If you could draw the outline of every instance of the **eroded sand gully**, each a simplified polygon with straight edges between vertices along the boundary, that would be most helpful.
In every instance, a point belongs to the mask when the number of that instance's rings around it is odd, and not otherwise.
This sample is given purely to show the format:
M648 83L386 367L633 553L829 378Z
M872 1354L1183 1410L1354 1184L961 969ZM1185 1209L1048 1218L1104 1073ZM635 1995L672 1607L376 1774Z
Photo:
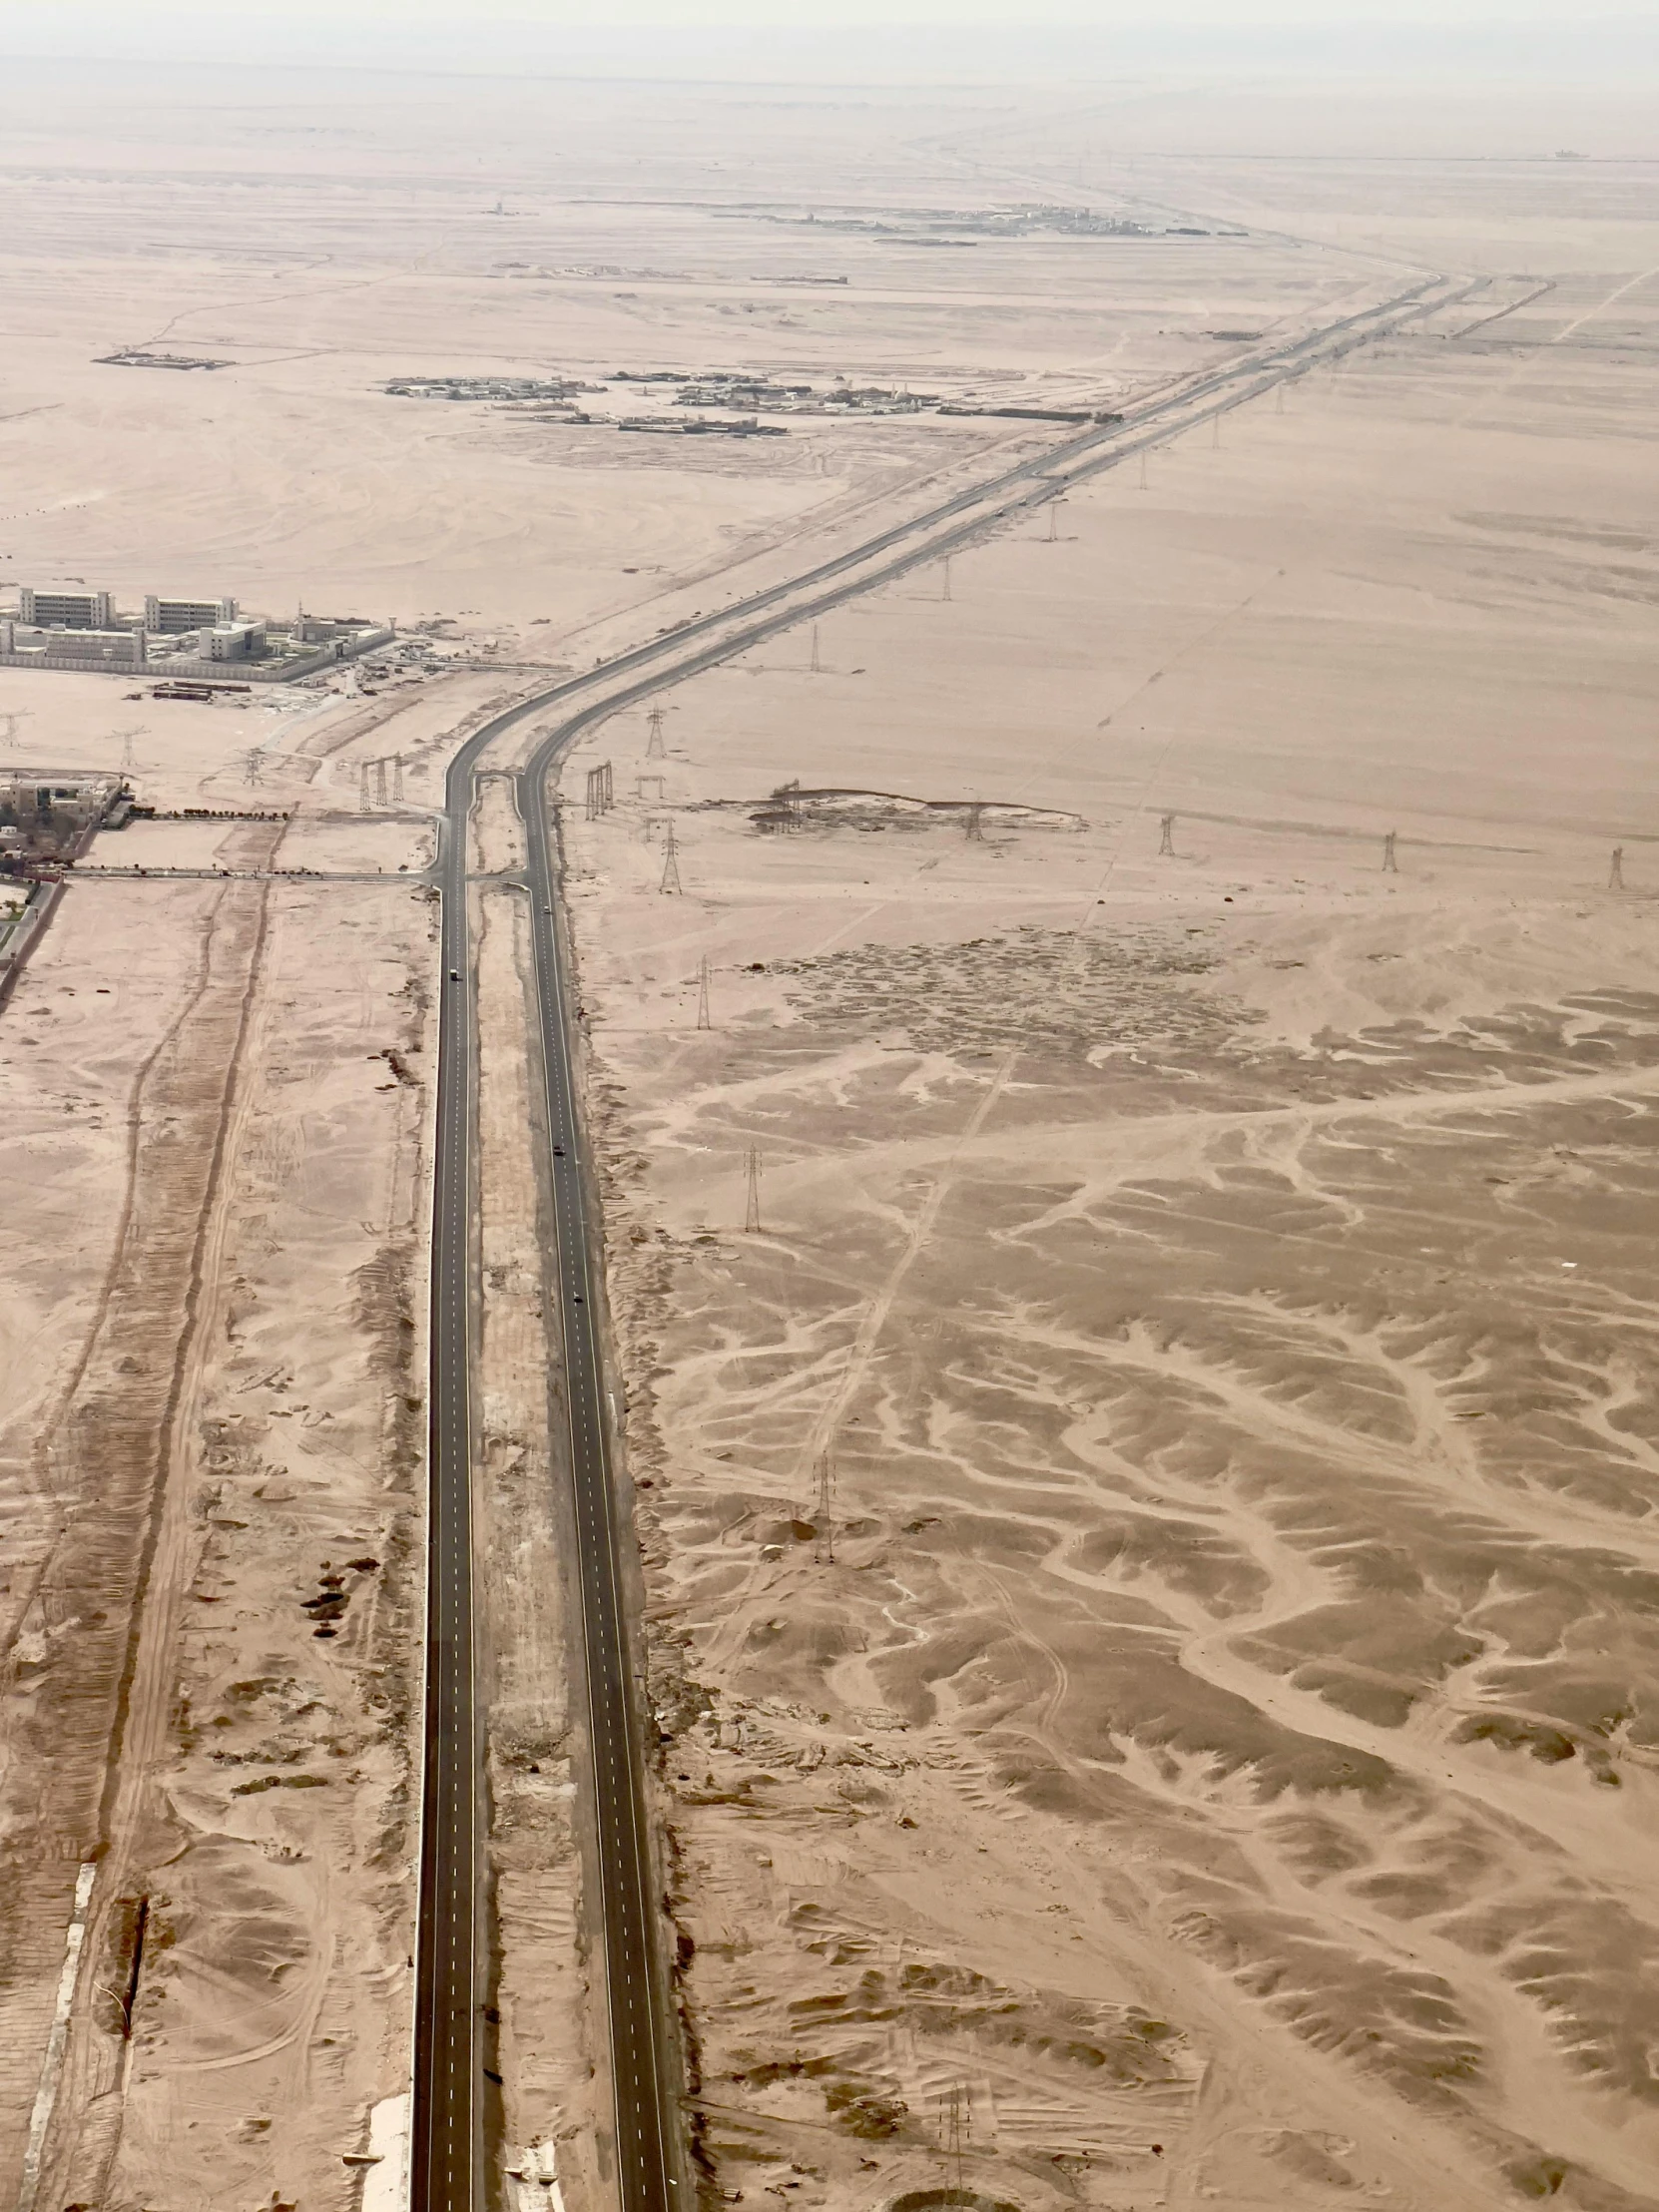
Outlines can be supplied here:
M1262 530L1235 567L1276 560L1265 488L1290 451L1275 424L1233 425L1234 460L1178 459L1157 520L1116 485L1071 503L1072 550L1004 540L955 563L966 614L877 602L837 617L831 680L791 678L782 652L679 693L665 802L567 826L652 1615L654 1673L707 2170L721 2188L841 2206L954 2182L1023 2204L1325 2206L1344 2196L1456 2212L1547 2195L1603 2209L1657 2202L1654 1599L1659 1595L1659 1427L1649 1247L1659 1133L1659 1024L1649 895L1603 891L1608 844L1649 817L1620 716L1582 732L1573 768L1594 800L1572 816L1540 755L1493 775L1507 654L1524 653L1540 570L1448 618L1486 554L1443 525L1435 546L1438 767L1390 732L1353 725L1322 762L1319 720L1398 617L1394 588L1444 494L1404 488L1451 359L1404 345L1312 400L1300 434L1328 453L1356 433L1394 479L1337 626L1294 631L1270 602L1204 638L1156 695L1132 656L1166 667L1178 596L1228 601L1215 550L1242 503ZM764 834L752 807L789 778L1075 810L1075 834L859 821ZM1575 633L1576 608L1549 637L1559 676L1629 642L1619 613ZM664 897L647 816L674 812L684 895ZM573 761L614 756L621 789L645 731L619 719ZM1506 437L1544 401L1526 379L1486 394ZM1116 610L1105 673L1070 645L1104 598ZM1317 597L1318 506L1285 526L1306 548L1294 597ZM1141 699L1135 727L1103 739L1113 696ZM1401 873L1382 872L1382 831L1400 827ZM762 1228L743 1230L755 1152ZM1580 371L1603 404L1623 371ZM694 1026L706 958L714 1029ZM1016 702L995 669L1037 669Z

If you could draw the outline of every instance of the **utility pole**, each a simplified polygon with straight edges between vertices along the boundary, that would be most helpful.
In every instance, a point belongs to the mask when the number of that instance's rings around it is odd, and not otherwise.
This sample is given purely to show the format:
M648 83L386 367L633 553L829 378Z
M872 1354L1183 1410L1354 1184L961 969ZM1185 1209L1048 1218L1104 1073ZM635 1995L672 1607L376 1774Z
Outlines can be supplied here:
M1057 512L1058 500L1048 502L1048 525L1047 542L1051 543L1056 542L1057 530Z
M1159 856L1174 856L1173 831L1176 815L1172 812L1163 815L1161 819L1161 838L1159 849Z
M760 1201L760 1181L764 1158L758 1148L751 1147L747 1154L746 1233L760 1233L762 1229Z
M682 886L678 865L675 824L670 820L666 837L664 867L659 891L664 894L681 894Z
M823 673L820 649L820 635L819 624L812 625L809 673Z
M700 1030L712 1030L710 996L710 963L708 955L704 953L699 962L699 1003L696 1027Z
M832 1501L834 1484L833 1466L830 1454L827 1451L819 1455L816 1471L815 1560L822 1565L833 1565Z
M1621 844L1612 848L1608 885L1608 889L1624 889L1622 868L1623 848Z
M652 707L648 720L649 732L646 756L648 760L666 758L666 748L664 736L665 711L659 703Z
M1382 867L1384 872L1397 872L1397 864L1395 851L1397 832L1391 830L1384 835Z

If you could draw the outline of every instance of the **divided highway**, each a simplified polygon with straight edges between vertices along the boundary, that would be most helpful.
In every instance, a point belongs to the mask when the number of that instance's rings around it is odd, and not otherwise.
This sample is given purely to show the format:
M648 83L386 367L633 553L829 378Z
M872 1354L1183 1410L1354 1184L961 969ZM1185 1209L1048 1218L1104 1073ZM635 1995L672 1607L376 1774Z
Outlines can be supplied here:
M573 1063L576 1024L558 925L559 871L548 785L560 755L592 724L961 545L989 526L1219 411L1476 288L1427 279L1385 303L1186 386L1117 424L1097 425L790 580L674 630L519 704L469 738L449 769L436 881L443 907L430 1305L429 1535L424 1764L417 1939L410 2212L480 2212L492 2195L484 2170L489 1939L482 1929L483 1761L475 1708L471 1509L473 1406L470 1355L475 1297L476 1047L467 891L468 823L479 756L551 706L582 702L573 716L541 734L516 787L526 831L533 924L535 1009L545 1094L553 1243L543 1262L563 1371L550 1379L555 1460L571 1485L582 1630L571 1658L588 1719L591 1761L583 1802L595 1830L615 2106L617 2178L621 2212L690 2212L691 2178L682 2171L678 2065L645 1789L644 1724L625 1596L632 1529L615 1487L596 1287L603 1255L591 1214Z

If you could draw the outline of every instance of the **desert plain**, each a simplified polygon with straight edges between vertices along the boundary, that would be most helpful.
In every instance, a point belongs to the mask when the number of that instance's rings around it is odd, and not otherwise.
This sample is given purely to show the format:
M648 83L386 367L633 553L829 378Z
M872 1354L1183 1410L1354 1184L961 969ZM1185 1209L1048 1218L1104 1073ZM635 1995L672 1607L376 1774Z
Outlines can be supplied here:
M1002 406L1125 413L1438 277L1446 304L1102 470L957 551L701 673L584 735L563 769L559 820L638 1585L637 1628L694 2171L711 2205L1309 2208L1659 2204L1655 1672L1656 711L1659 264L1650 121L1629 90L1139 84L1068 88L645 86L192 71L141 80L32 64L0 92L7 353L0 371L0 586L74 582L395 618L398 652L315 685L181 704L113 678L0 668L0 764L122 772L157 816L95 839L0 1013L9 1232L1 1257L0 2162L27 2212L392 2211L406 2125L421 1678L425 1315L442 768L490 714L671 625L788 578L1072 434ZM469 830L478 1009L478 1502L499 2200L589 2212L614 2198L559 1453L549 1430L522 836L508 783L485 776ZM779 413L776 438L623 434L632 380L671 371L930 395L915 411ZM387 393L411 375L573 377L593 419ZM225 364L184 374L100 357L182 347ZM591 815L584 778L608 762L618 804Z

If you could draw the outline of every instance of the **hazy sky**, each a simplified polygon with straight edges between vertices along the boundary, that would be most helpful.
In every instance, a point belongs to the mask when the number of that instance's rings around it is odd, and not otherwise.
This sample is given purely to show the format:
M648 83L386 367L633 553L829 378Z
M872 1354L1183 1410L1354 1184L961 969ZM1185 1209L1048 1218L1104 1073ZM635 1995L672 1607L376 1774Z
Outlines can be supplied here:
M703 52L713 62L737 56L848 67L897 55L1054 59L1164 58L1201 65L1226 58L1267 60L1398 57L1405 63L1461 54L1527 71L1543 66L1619 67L1620 57L1659 46L1657 0L1594 0L1583 10L1564 0L834 0L811 10L782 0L0 0L0 54L271 60L359 64L368 60L493 69L579 67L590 60L671 72Z

